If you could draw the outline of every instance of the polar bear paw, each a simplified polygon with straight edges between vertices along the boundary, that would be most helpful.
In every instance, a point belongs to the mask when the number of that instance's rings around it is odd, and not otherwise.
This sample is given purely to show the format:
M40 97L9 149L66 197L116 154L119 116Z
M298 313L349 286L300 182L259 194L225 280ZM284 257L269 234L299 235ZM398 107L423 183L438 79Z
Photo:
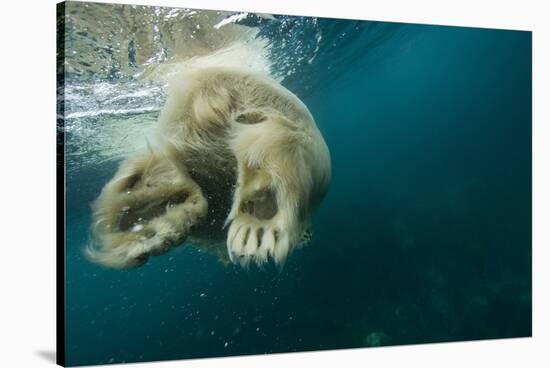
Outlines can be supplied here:
M253 263L261 265L272 259L278 266L282 266L292 248L296 233L294 227L286 225L285 217L277 203L276 194L270 189L261 189L250 195L240 197L240 193L237 194L232 218L227 237L227 249L230 260L234 263L239 263L242 267Z
M125 268L139 266L146 262L149 256L162 254L185 240L191 228L205 216L207 211L207 202L200 189L194 181L175 167L167 160L156 154L150 153L139 157L125 161L115 176L105 187L94 205L94 228L95 242L91 242L86 250L88 258L106 266L116 268Z

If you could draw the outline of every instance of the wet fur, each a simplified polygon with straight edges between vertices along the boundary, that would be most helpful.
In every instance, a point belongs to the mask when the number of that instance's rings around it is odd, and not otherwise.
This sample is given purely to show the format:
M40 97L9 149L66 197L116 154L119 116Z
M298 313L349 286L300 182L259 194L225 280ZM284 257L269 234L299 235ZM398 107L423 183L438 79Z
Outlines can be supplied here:
M175 75L171 80L167 101L159 119L158 132L159 147L123 163L115 176L105 187L93 207L95 242L86 252L92 260L110 267L129 267L143 264L149 255L159 254L189 239L197 245L226 243L226 252L214 251L221 257L245 265L252 262L260 264L271 258L278 264L283 264L287 256L298 244L308 225L313 210L325 195L330 179L330 158L328 149L309 111L298 98L275 81L265 76L230 68L211 67L188 69ZM136 215L142 215L143 228L132 225ZM136 213L125 216L122 209L129 205ZM164 204L172 204L168 211L161 211ZM127 221L121 226L121 218Z

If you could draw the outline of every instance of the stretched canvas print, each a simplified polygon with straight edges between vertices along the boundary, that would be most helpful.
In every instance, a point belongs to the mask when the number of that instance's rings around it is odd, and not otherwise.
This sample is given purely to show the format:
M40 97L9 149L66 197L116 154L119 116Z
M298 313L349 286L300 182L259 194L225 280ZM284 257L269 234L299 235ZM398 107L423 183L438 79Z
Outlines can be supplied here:
M531 32L322 18L239 12L79 2L58 3L58 229L58 364L70 366L354 348L531 336Z

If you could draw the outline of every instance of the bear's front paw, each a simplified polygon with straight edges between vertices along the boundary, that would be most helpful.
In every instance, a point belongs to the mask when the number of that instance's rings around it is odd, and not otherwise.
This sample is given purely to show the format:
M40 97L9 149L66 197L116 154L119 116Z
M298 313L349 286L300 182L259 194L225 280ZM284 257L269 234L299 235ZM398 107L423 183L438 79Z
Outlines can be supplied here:
M277 206L274 193L264 190L244 200L238 202L237 214L233 219L229 228L227 240L228 255L232 262L246 266L251 263L259 265L267 262L269 258L273 259L277 265L281 266L286 259L293 245L293 241L296 237L294 227L286 225L285 216L279 210Z

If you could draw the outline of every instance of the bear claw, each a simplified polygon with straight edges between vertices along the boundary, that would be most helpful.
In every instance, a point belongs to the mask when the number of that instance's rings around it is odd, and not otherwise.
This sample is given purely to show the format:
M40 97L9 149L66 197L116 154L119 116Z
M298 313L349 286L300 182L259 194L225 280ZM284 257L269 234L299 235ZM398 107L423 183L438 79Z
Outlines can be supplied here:
M231 262L246 265L253 263L261 265L271 259L277 264L282 266L290 250L289 236L284 232L279 229L273 224L255 218L246 214L244 214L234 219L230 225L227 240L227 250Z

